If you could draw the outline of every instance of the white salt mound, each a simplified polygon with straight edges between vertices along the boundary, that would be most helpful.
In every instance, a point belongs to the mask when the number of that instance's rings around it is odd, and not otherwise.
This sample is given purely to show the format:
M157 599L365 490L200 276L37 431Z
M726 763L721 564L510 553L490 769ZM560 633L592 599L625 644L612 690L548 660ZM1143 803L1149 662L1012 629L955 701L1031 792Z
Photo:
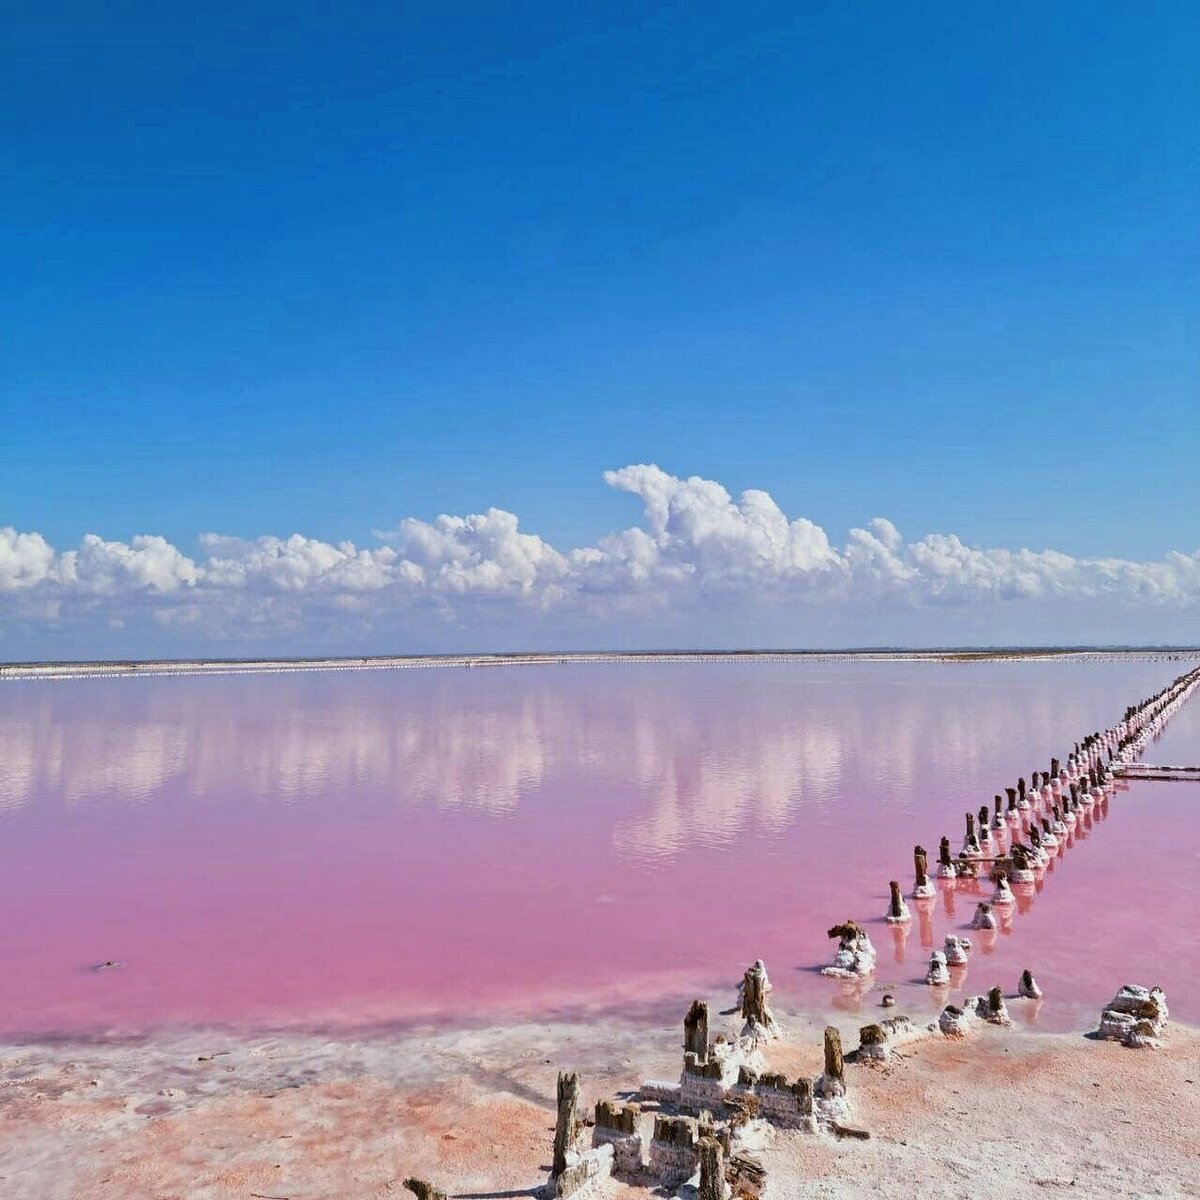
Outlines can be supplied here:
M1164 993L1160 987L1148 989L1139 985L1127 985L1123 986L1102 1012L1098 1032L1099 1037L1120 1042L1134 1048L1157 1048L1165 1032L1169 1014Z

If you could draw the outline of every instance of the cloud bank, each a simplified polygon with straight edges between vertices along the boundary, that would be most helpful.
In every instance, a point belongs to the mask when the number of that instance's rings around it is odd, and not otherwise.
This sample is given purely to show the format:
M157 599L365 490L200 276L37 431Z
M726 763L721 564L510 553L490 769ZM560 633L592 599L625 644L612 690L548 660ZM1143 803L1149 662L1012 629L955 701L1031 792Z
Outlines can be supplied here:
M788 517L766 491L750 489L735 498L715 480L676 477L653 464L605 472L605 483L641 501L643 521L587 547L560 550L520 526L516 515L496 508L474 515L406 518L365 546L327 543L298 534L240 539L204 533L193 556L155 535L141 535L126 543L87 534L77 548L58 551L38 533L0 527L0 656L16 658L62 646L77 658L81 641L103 654L218 645L233 655L258 647L305 653L352 646L361 653L411 649L523 646L616 645L657 636L660 644L877 644L1055 640L1196 640L1200 598L1200 551L1171 553L1158 561L1076 557L1053 551L972 547L953 534L930 534L910 543L883 517L852 530L840 548L810 519Z

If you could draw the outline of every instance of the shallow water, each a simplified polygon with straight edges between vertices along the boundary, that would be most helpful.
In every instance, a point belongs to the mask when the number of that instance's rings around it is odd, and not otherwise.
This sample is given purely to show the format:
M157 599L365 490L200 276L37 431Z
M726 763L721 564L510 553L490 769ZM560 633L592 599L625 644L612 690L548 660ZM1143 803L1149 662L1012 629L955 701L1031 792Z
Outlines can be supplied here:
M962 840L963 814L1159 688L1187 668L1182 661L1127 661L619 664L9 683L0 688L0 901L5 917L0 1034L133 1030L180 1023L355 1025L425 1019L481 1021L616 1005L659 1010L697 993L733 1003L733 982L756 956L768 961L779 1011L874 1010L878 994L864 998L815 973L832 955L825 928L850 916L868 923L881 956L877 978L914 1014L945 1001L921 984L929 947L967 924L977 897L945 891L903 936L880 922L890 877L910 888L912 844ZM1048 998L1030 1018L1051 1029L1091 1019L1120 982L1162 983L1178 1016L1200 1019L1191 991L1200 973L1200 785L1142 783L1120 794L1064 854L990 948L980 944L955 996L1014 984L1022 967L1033 968ZM1147 761L1200 762L1200 699L1187 705Z

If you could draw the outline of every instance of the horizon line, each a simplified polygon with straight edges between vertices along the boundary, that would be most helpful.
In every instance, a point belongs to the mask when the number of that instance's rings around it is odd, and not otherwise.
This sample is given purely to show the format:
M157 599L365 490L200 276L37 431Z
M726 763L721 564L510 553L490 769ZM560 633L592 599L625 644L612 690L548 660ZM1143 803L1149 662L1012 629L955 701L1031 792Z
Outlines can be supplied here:
M923 647L886 645L833 648L788 648L589 650L536 650L360 655L278 656L243 658L181 658L74 660L21 660L0 662L0 679L66 678L73 676L104 676L199 673L264 673L274 671L394 669L445 666L549 665L554 663L731 659L800 659L848 657L960 660L1055 657L1097 654L1200 654L1199 645L1145 644L1015 645L996 644Z

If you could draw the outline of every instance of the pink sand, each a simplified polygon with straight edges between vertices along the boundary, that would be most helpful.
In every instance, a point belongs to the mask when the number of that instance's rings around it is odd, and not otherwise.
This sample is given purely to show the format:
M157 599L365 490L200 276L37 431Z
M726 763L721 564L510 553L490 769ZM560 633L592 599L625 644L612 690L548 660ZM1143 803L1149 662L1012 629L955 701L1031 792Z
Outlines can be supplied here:
M928 948L967 923L976 897L941 898L901 943L881 921L890 877L911 888L911 846L961 840L964 811L977 807L1181 672L1180 661L622 665L9 683L0 688L0 904L5 915L0 1034L75 1033L189 1023L349 1025L423 1019L483 1020L624 1003L671 1006L694 993L732 1002L735 977L756 956L767 959L779 1011L854 1007L860 1001L813 969L830 958L826 927L849 916L868 921L880 955L878 976L914 1015L935 1005L921 980ZM1075 841L987 954L979 949L957 994L1014 986L1022 967L1033 969L1047 996L1036 1019L1062 1029L1094 1015L1123 981L1163 985L1178 1016L1200 1020L1193 982L1200 976L1200 784L1135 784ZM1200 701L1186 706L1147 761L1200 763ZM107 958L125 964L112 971L89 969Z

